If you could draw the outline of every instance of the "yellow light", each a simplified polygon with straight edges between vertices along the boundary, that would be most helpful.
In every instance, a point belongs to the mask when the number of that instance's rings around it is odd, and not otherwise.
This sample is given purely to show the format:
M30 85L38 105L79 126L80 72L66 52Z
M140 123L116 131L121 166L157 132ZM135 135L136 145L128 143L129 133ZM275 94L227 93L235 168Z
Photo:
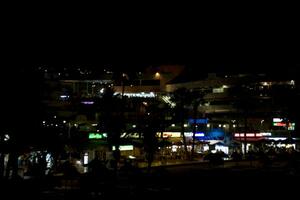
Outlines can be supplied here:
M160 78L160 73L158 72L155 73L155 78L158 79Z

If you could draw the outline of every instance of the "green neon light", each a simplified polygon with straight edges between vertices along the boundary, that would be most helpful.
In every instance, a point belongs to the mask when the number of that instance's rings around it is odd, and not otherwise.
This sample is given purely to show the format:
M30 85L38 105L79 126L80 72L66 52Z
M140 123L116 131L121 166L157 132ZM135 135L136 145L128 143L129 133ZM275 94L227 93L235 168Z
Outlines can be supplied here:
M107 138L107 133L89 133L89 137L87 138L92 139L100 139Z

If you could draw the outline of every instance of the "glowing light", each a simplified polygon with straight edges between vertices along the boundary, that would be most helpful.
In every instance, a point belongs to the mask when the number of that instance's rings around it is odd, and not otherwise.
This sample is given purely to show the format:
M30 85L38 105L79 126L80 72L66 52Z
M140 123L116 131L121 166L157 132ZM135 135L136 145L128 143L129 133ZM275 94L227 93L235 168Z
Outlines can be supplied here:
M102 94L104 93L104 89L103 87L100 91L101 95Z
M66 120L63 120L63 123L66 123Z
M157 72L155 74L155 79L159 79L161 75L159 74L161 73Z
M135 159L137 158L131 155L129 155L128 158L131 159Z
M88 164L88 153L85 153L84 156L84 165Z
M175 124L170 125L173 127L175 127Z
M208 129L210 126L210 124L207 124Z
M119 148L120 151L128 151L133 150L133 145L120 145ZM116 148L114 145L112 148L113 151L117 149Z
M267 139L272 140L276 140L274 141L282 140L286 140L288 138L284 137L270 137Z
M143 92L139 93L124 93L124 96L130 97L145 98L154 98L155 96L156 95L152 92L147 93ZM119 95L122 93L116 92L115 91L114 95Z
M41 122L44 124L47 122L45 121Z
M254 137L256 135L253 133L248 133L247 132L246 137Z
M273 118L273 122L282 122L284 120L281 118Z
M226 125L223 125L223 128L226 128Z
M136 125L132 125L133 128L136 128Z
M219 127L222 127L221 123L220 125L219 123Z
M184 127L188 127L188 125L186 124L184 124Z
M261 135L264 136L270 136L273 135L269 132L262 132Z
M101 139L107 137L103 134L105 133L89 133L89 139Z
M95 126L99 125L95 123L94 124L90 124L95 127Z
M206 135L203 133L196 133L195 136L198 137L204 137Z
M91 105L95 103L92 101L83 101L80 103L87 105Z
M4 137L4 141L8 141L10 138L11 137L7 134L5 134Z
M233 125L234 129L236 126L234 123Z
M286 123L280 122L273 122L273 126L285 127L286 125Z

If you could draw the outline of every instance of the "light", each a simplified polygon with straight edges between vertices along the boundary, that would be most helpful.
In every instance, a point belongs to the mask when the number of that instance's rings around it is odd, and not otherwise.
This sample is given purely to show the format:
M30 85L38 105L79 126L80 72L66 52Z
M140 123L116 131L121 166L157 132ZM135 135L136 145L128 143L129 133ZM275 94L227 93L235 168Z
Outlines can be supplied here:
M193 135L193 133L191 132L186 132L184 133L185 137L192 137Z
M102 139L103 137L103 135L99 133L89 133L89 139Z
M273 122L273 126L285 127L286 125L286 123L280 122Z
M64 125L66 122L66 120L63 120Z
M184 127L188 127L188 125L186 124L184 124Z
M204 137L206 135L204 133L200 132L198 133L196 133L195 136L198 137Z
M235 137L239 137L241 135L239 133L235 133L234 136Z
M94 124L90 124L95 127L96 126L98 125L95 123Z
M224 88L228 88L228 86L226 85L221 86Z
M160 78L160 74L161 73L157 72L155 74L155 79L159 79Z
M4 137L4 141L8 141L10 138L11 137L7 134L5 134Z
M269 137L266 139L278 141L279 140L285 140L288 138L284 137Z
M88 164L88 153L85 153L84 156L84 165Z
M223 128L226 128L226 125L223 125Z
M77 160L76 163L77 165L81 165L81 161Z
M260 133L256 133L256 137L262 137L262 134Z
M94 104L94 101L82 101L81 103L86 105L90 105Z
M175 124L170 125L173 127L175 127Z
M207 128L211 127L210 126L210 124L207 124Z
M70 97L67 95L60 95L61 100L62 99L66 99Z
M41 122L44 124L47 122L45 121Z
M55 124L56 127L58 127L58 124Z
M131 159L135 159L137 158L131 155L129 155L128 158Z
M129 97L130 99L130 97L145 98L154 98L155 96L156 95L152 92L146 93L147 92L133 93L128 93L126 92L122 95ZM115 97L116 95L120 95L122 93L116 92L114 93Z
M79 125L75 123L74 126L77 127Z
M136 128L136 125L132 125L132 128Z
M103 87L100 91L101 95L102 94L104 93L104 89Z
M295 85L295 81L293 80L291 80L290 83L291 85Z
M282 122L284 120L281 118L273 118L273 122Z
M147 115L150 115L150 113L147 113Z
M57 118L55 115L54 118Z
M119 148L120 151L129 151L133 150L133 145L120 145ZM116 148L114 145L112 148L113 151L117 149Z
M234 123L233 125L234 129L236 126Z
M264 136L270 136L273 135L269 132L262 132L261 135Z
M220 123L219 125L220 129L222 126Z

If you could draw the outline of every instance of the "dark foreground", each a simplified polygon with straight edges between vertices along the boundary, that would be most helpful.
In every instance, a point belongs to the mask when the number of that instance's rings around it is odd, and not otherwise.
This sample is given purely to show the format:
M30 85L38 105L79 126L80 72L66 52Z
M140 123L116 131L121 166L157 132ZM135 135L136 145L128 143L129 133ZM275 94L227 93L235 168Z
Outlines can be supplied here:
M105 179L89 176L83 176L79 178L47 177L42 179L18 180L1 181L1 199L12 199L16 197L18 199L82 199L142 199L157 198L169 199L173 198L178 199L183 197L187 198L194 197L198 199L209 198L213 199L226 198L224 199L258 198L265 197L270 198L282 196L286 198L297 196L300 190L299 185L300 177L299 172L293 169L279 168L256 169L236 167L232 168L225 168L219 167L206 169L200 168L196 165L190 165L186 166L179 166L154 168L150 174L145 171L118 172L117 176L113 174Z

